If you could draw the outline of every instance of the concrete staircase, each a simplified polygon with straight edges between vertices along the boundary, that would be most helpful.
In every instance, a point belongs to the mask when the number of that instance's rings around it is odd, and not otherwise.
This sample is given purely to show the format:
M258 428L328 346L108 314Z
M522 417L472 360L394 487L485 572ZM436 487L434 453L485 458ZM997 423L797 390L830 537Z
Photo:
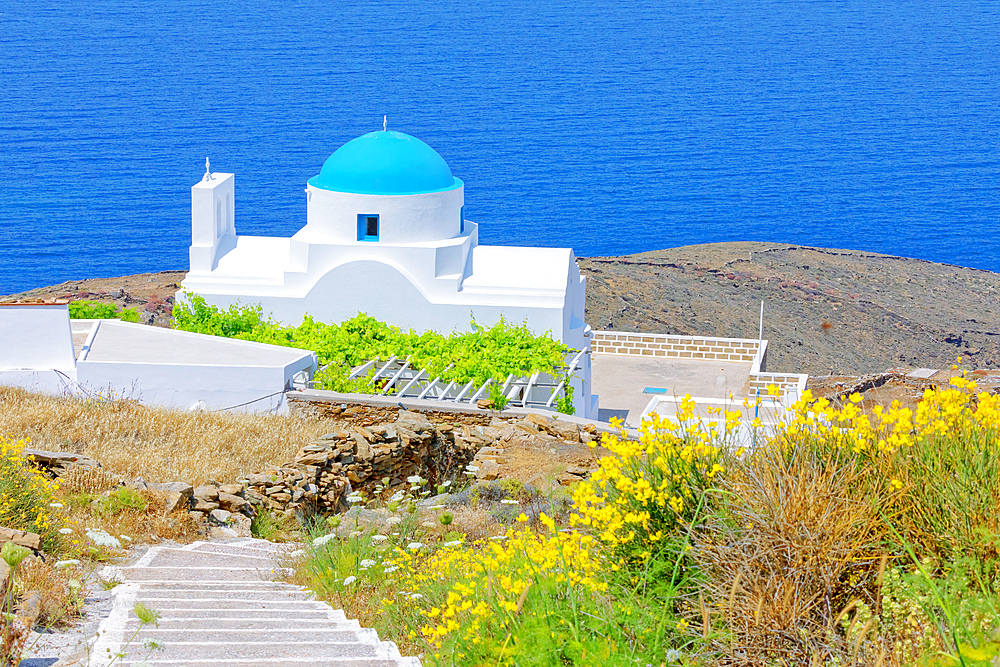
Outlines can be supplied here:
M209 665L241 666L296 665L319 667L420 667L419 659L401 657L394 643L380 641L375 630L365 628L323 602L310 600L307 590L275 581L283 572L278 562L284 552L283 546L257 539L237 539L225 541L198 542L182 547L152 547L133 566L105 568L104 578L113 576L123 582L114 589L115 600L111 615L102 623L90 653L89 667L105 667L120 652L125 656L113 664L129 667L141 664L186 666ZM161 614L158 625L141 626L132 609L140 602Z

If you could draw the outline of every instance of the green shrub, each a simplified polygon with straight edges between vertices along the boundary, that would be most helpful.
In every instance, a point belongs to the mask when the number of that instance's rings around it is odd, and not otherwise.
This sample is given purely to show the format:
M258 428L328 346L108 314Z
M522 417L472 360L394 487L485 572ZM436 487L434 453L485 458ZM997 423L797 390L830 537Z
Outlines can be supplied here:
M140 322L140 315L135 308L120 309L113 303L83 300L69 302L68 308L71 319L119 319L123 321L136 323Z
M126 487L119 487L100 500L98 511L105 516L113 516L128 512L143 512L149 507L149 501L142 495L134 489Z
M387 359L394 355L400 358L411 357L411 366L448 381L464 384L472 380L477 386L490 379L502 385L510 374L527 377L536 372L559 377L570 349L547 333L539 336L534 335L525 324L511 324L502 319L491 327L478 326L473 320L471 331L446 335L431 331L418 334L412 330L407 332L362 313L340 324L323 324L306 315L299 327L284 326L264 316L261 306L230 306L226 311L207 304L201 296L186 293L186 302L178 302L173 309L174 327L182 330L305 349L316 352L322 369L315 376L323 389L369 393L373 391L368 376L347 380L351 368L375 358ZM572 392L569 396L571 410Z

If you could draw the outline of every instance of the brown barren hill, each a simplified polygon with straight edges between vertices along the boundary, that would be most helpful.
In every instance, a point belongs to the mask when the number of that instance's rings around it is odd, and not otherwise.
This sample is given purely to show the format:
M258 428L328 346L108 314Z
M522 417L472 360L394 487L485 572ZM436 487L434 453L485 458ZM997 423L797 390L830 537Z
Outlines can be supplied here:
M121 277L93 279L73 280L49 287L41 287L17 294L0 297L0 301L27 299L53 299L84 300L114 303L121 308L135 308L140 314L140 319L143 323L166 327L170 325L174 297L186 272L182 271L167 271L156 273L147 273Z
M860 251L815 248L776 243L736 242L688 246L619 257L580 258L581 269L587 277L587 321L593 328L730 337L757 337L760 302L764 301L764 337L769 339L768 370L777 371L857 375L899 366L949 368L960 354L966 367L987 368L1000 366L1000 273Z
M760 302L765 301L764 337L769 339L768 370L824 375L860 375L899 366L949 368L959 354L966 368L1000 367L1000 273L860 251L825 249L776 243L736 242L688 246L619 257L579 258L581 269L587 277L587 321L593 328L730 337L757 337ZM1 298L61 298L112 301L123 307L137 307L144 322L168 327L170 310L184 272L175 271L102 279L72 281Z

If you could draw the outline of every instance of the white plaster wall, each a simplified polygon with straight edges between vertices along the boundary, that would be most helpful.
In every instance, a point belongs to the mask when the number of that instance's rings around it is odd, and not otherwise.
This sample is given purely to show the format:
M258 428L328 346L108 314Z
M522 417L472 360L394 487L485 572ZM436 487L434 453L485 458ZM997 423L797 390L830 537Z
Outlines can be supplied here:
M235 174L223 173L212 173L213 180L197 182L191 189L192 242L189 252L191 272L209 272L215 267L220 240L227 236L235 236L234 208L235 204Z
M442 240L457 237L461 232L461 209L464 204L464 185L443 192L409 195L370 195L334 192L307 185L307 225L292 237L297 240L312 243L343 244L373 244L357 240L357 218L359 214L379 214L379 244L400 244Z
M31 370L49 370L56 369L66 372L74 371L76 364L67 304L12 304L0 306L0 370L26 369Z
M235 411L258 412L277 408L282 413L287 410L280 392L290 386L294 373L311 368L313 361L311 357L305 357L296 363L283 367L254 367L116 362L80 362L76 381L88 391L101 391L147 404L186 409L203 401L206 409L217 410L238 406Z
M25 370L0 370L0 386L10 386L19 387L29 391L59 395L71 395L76 393L75 379L76 373L75 369L70 371L63 371L49 370L45 371Z

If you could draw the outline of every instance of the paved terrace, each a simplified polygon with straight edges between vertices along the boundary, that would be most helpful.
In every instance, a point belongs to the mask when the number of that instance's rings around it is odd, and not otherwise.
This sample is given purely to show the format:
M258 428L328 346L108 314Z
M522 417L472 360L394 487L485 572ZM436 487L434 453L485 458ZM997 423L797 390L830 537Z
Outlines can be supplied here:
M668 399L674 397L678 399L689 393L693 398L727 399L731 394L739 405L749 390L752 364L748 362L711 360L700 360L660 357L592 354L592 390L600 396L600 418L603 422L611 417L624 418L626 426L635 427L639 425L641 417L651 400L657 397Z

